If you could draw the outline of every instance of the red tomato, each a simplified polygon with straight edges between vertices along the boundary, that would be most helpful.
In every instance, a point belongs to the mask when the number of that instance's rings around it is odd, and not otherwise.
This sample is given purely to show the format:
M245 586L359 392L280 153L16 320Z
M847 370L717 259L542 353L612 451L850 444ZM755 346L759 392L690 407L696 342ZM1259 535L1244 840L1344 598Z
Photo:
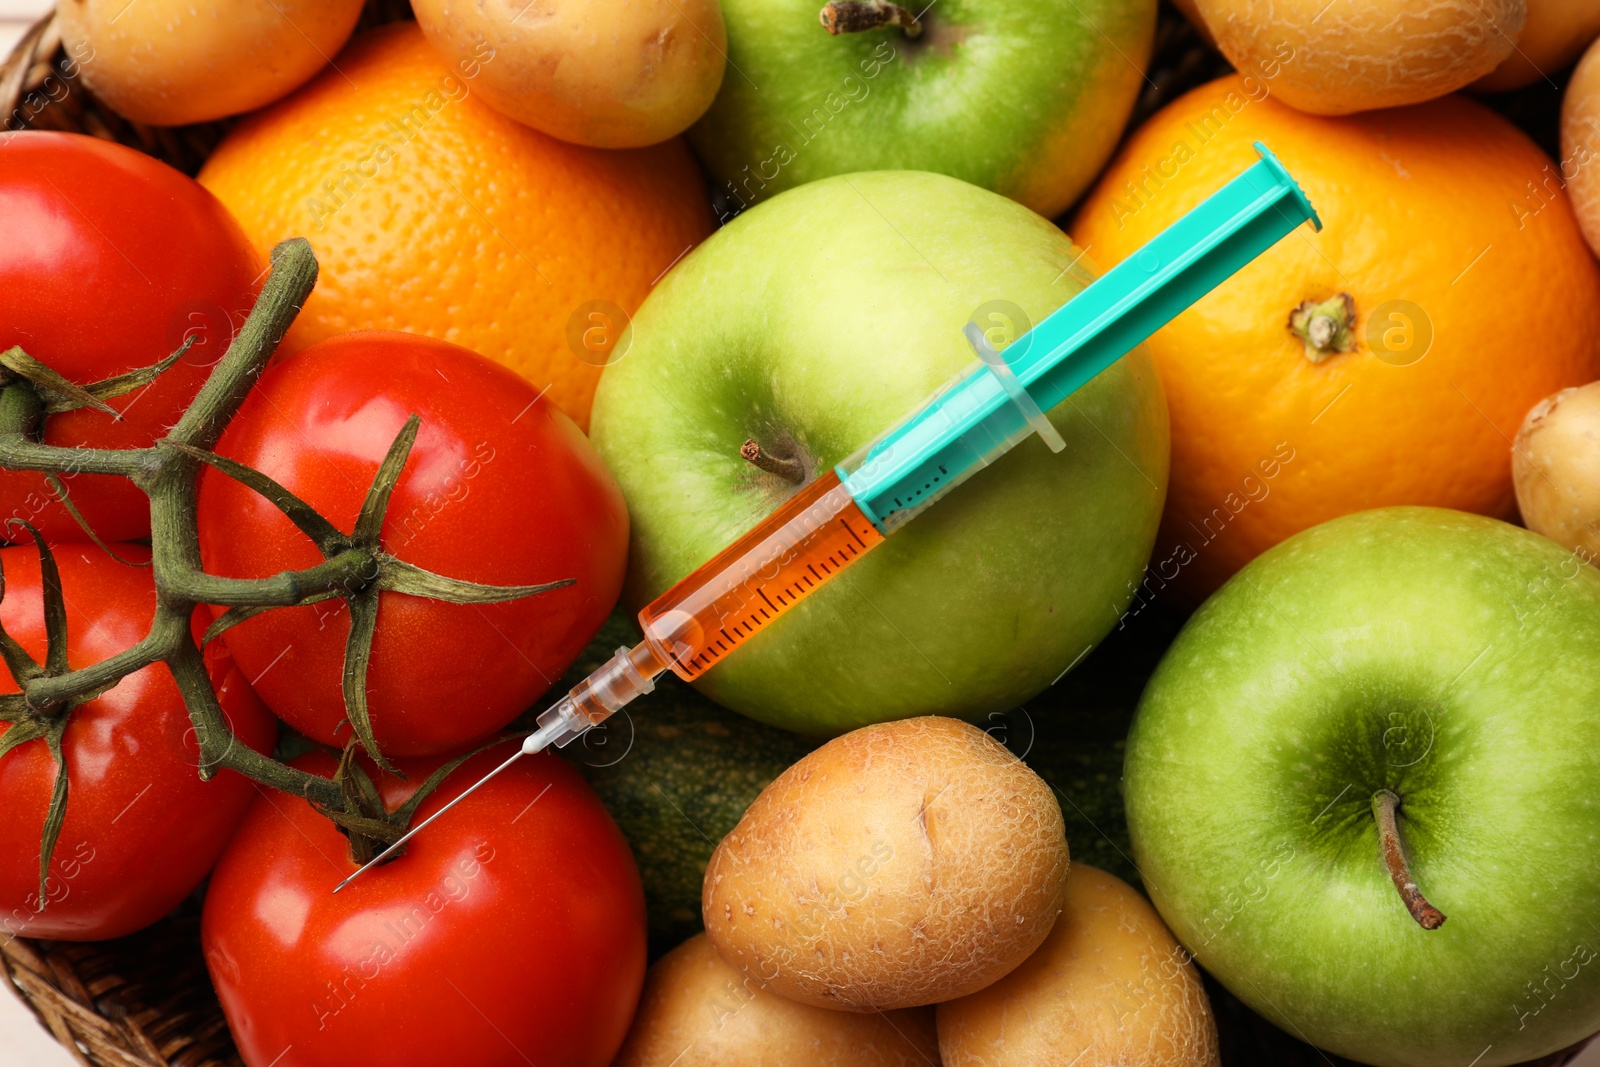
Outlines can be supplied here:
M72 711L64 737L69 787L66 817L52 856L44 911L37 911L41 833L57 770L43 738L26 742L0 759L0 926L7 932L54 939L89 940L122 936L155 921L180 903L210 870L256 792L251 782L225 770L206 783L199 778L200 749L175 683L165 665L154 665L124 678L114 689ZM68 665L81 668L128 648L146 634L156 600L150 569L120 565L92 546L66 545L56 551L68 613ZM0 622L39 663L46 652L39 561L33 546L0 549L6 584ZM212 680L236 737L255 750L270 753L278 727L219 645L206 654ZM118 545L123 558L148 560L149 550L137 545ZM9 672L0 665L0 692L18 691Z
M388 507L381 540L389 554L442 575L488 584L519 585L574 578L577 584L517 601L484 606L460 605L388 592L382 594L367 683L372 728L385 755L414 756L457 750L502 728L550 686L595 634L620 595L629 527L621 493L582 431L520 377L488 360L449 343L389 331L339 336L306 349L266 372L217 448L219 452L267 473L349 533L378 465L410 414L421 415L421 429ZM267 612L227 632L224 639L268 706L306 736L334 746L349 738L341 682L349 623L346 603L337 601ZM200 529L205 565L216 574L259 578L321 561L312 543L264 499L212 469L201 480Z
M93 137L53 132L0 133L0 210L5 239L0 242L0 351L16 345L75 383L87 384L162 360L191 335L196 339L185 357L148 387L107 402L124 415L121 422L95 410L76 410L47 417L44 441L53 445L122 448L147 446L181 415L255 301L261 264L240 228L217 199L192 179L137 151ZM124 478L81 474L62 476L72 499L102 539L137 540L149 536L148 503L142 492ZM40 473L0 472L1 521L14 517L29 520L52 541L86 540Z
M647 952L643 892L631 854L615 824L582 779L557 757L544 754L520 760L414 839L399 859L369 871L335 896L332 888L354 869L344 837L302 799L265 794L250 811L212 877L205 902L202 938L207 963L237 1046L249 1067L346 1067L356 1064L480 1067L531 1063L553 1067L605 1067L620 1046L641 990ZM425 818L513 751L504 744L467 760L419 807L414 822ZM440 761L399 762L411 782L377 777L386 806L396 808ZM314 752L294 764L315 773L332 774L334 759Z

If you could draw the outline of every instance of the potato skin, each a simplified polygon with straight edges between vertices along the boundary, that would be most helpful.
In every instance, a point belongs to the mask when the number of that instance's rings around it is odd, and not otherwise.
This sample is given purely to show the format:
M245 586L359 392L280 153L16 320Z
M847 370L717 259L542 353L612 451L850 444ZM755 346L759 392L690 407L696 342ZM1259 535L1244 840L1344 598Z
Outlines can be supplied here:
M1166 1067L1216 1067L1220 1063L1217 1033L1210 1006L1188 953L1181 947L1150 904L1138 892L1114 876L1080 863L1075 865L1068 880L1066 906L1048 939L1027 961L994 984L970 996L937 1007L940 1050L946 1067Z
M703 917L711 941L726 960L776 994L821 1007L863 1012L936 1003L980 990L1022 962L1045 939L1061 908L1069 862L1062 813L1048 785L992 738L968 723L941 717L923 717L869 726L835 739L795 763L764 791L713 853L703 886Z
M506 116L567 142L605 148L642 147L664 141L682 132L708 109L723 80L727 39L719 0L413 0L413 11L428 41L451 63L492 52L473 90Z
M1517 39L1515 51L1493 71L1473 84L1475 90L1487 92L1504 92L1531 84L1564 68L1581 53L1600 31L1600 0L1527 0L1527 17L1523 31Z
M1222 51L1240 72L1277 71L1267 80L1272 92L1296 109L1320 115L1335 115L1420 102L1447 94L1492 71L1512 53L1527 16L1526 0L1438 0L1423 5L1406 0L1348 0L1330 5L1327 0L1196 0L1195 6Z
M1514 477L1519 510L1527 527L1572 550L1577 559L1600 566L1600 381L1559 391L1533 407L1521 428L1512 451Z
M138 0L64 0L57 4L58 22L68 54L77 58L87 87L119 113L140 123L168 126L206 121L254 110L286 95L319 71L350 37L364 0Z
M1564 181L1581 229L1590 248L1600 255L1600 176L1596 172L1600 163L1600 40L1588 47L1573 72L1562 100L1561 119L1561 151L1560 178Z
M932 1008L865 1014L838 1012L801 1004L762 990L757 983L722 960L704 934L694 936L658 961L650 970L632 1027L612 1067L926 1067L939 1064Z

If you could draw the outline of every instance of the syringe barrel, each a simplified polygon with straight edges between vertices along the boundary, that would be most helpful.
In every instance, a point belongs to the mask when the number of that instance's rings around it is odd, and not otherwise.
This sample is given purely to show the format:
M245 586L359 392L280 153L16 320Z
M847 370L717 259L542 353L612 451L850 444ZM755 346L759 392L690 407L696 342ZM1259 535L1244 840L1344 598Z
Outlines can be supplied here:
M1153 332L1303 222L1321 226L1309 202L1282 165L1259 143L1260 160L997 355L992 351L923 406L790 499L762 522L645 608L638 616L648 647L686 681L696 678L964 479L1037 431L1062 443L1043 415Z
M647 643L682 679L693 680L790 609L795 603L884 540L831 470L796 494L732 544L644 608L638 618Z
M999 355L1000 366L978 361L908 416L838 466L838 472L864 514L885 534L897 529L973 473L991 463L1035 431L1029 415L1048 412L1171 319L1301 224L1321 226L1311 205L1282 164L1259 142L1260 160L1005 348ZM1031 402L1022 407L1015 401L1019 385Z

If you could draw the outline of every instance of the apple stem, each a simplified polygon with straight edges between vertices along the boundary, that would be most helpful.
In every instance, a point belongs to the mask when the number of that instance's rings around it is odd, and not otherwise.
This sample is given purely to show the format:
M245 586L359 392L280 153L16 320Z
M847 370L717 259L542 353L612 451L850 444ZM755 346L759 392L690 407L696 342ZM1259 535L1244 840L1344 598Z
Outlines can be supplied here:
M1393 792L1386 789L1373 794L1372 806L1379 832L1383 860L1403 902L1413 918L1424 930L1435 930L1445 922L1446 916L1427 901L1412 878L1397 821L1397 810L1401 799Z
M740 453L743 458L759 469L779 476L793 483L797 484L804 480L805 474L804 466L799 459L788 457L776 457L766 451L754 440L746 440L740 448Z
M889 26L901 26L907 38L914 39L921 35L923 27L918 17L906 8L887 0L831 0L821 10L819 17L821 23L831 35L861 32Z

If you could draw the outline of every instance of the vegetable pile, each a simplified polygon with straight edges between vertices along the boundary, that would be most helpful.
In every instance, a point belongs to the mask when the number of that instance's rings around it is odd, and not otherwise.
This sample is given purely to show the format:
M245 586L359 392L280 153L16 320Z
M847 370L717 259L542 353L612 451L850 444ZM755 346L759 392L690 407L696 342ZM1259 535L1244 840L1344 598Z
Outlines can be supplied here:
M918 10L886 0L415 0L407 13L353 0L69 0L54 16L53 94L21 102L0 142L0 905L6 934L51 942L119 939L196 908L208 981L245 1067L380 1065L1190 1067L1296 1061L1430 1067L1559 1063L1600 1024L1600 183L1600 3L1193 0L945 0ZM1029 437L741 644L692 683L674 676L563 750L505 763L547 706L639 637L631 615L852 456L973 361L972 331L1003 351L1253 162L1258 140L1275 152L1319 213L1045 415L1065 449ZM338 892L333 888L458 797L461 804Z

